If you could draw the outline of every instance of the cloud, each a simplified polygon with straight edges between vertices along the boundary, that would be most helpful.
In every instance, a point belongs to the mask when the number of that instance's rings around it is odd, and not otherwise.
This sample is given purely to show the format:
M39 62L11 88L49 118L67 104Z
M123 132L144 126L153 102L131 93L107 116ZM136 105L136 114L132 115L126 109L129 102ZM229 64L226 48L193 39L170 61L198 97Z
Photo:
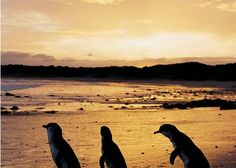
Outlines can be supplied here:
M81 0L81 1L89 3L96 3L104 5L111 4L116 4L121 2L124 0Z
M51 65L60 66L81 67L94 67L115 66L135 66L139 67L150 66L160 64L169 64L174 63L189 62L194 61L209 64L216 64L235 63L236 61L236 57L203 57L205 58L198 57L194 57L166 58L149 59L131 60L130 61L124 60L90 60L86 59L80 60L70 59L72 58L66 59L55 59L55 57L44 54L34 54L22 52L12 51L8 51L6 52L2 52L2 60L1 64L4 65L13 64L34 65L32 66L42 65L46 66Z
M197 5L201 7L205 7L214 8L225 11L234 12L236 12L236 1L234 0L200 0L200 1Z
M4 64L16 64L33 65L50 65L50 64L55 62L57 60L52 56L51 56L43 54L35 54L20 52L13 51L9 51L7 52L2 52L1 55L1 63Z
M60 22L59 21L55 21L49 17L49 16L42 13L36 12L20 12L12 15L9 14L8 17L4 17L2 20L3 27L4 26L9 26L16 29L24 29L33 31L48 32L56 30L59 30L65 26ZM5 15L7 15L6 13Z

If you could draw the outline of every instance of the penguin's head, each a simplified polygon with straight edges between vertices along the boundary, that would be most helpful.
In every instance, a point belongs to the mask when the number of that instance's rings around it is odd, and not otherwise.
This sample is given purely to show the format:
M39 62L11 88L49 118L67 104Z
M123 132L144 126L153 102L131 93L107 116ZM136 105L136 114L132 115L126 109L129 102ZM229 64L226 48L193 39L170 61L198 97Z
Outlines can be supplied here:
M154 132L154 134L160 133L169 138L170 138L176 134L178 132L179 132L177 128L173 125L169 124L164 124L160 126L159 130Z
M105 126L102 126L100 132L101 135L103 139L108 140L112 140L112 136L111 132L109 128Z
M56 123L48 123L47 125L43 125L42 127L47 129L48 134L53 135L55 137L61 137L62 135L62 130L60 126Z

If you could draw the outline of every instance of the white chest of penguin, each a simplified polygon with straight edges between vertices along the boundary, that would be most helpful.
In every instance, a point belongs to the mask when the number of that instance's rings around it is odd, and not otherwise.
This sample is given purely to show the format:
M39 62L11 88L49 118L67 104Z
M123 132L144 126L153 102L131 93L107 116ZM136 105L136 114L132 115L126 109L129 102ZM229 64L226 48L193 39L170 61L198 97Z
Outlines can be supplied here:
M57 146L56 146L54 142L54 138L52 134L48 133L48 137L50 148L52 155L53 159L55 160L59 152L59 150Z
M57 145L51 144L50 143L50 147L53 159L55 160L59 152L59 149L55 146Z
M184 163L185 167L188 165L189 161L188 157L186 155L182 150L180 154L179 155L179 156L182 160Z
M189 161L188 157L186 155L182 150L179 154L179 156L184 163L185 167L188 165ZM173 141L172 141L174 149L178 148L177 147L176 143Z

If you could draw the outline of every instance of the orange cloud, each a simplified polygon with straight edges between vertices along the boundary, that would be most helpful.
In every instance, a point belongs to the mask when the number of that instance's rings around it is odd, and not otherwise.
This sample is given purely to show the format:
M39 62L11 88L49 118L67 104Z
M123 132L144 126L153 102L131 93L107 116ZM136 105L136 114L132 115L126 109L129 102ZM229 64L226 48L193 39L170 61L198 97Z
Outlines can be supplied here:
M64 26L64 24L58 21L53 20L48 16L42 13L36 12L20 12L12 15L7 18L2 20L2 25L5 26L10 27L17 30L18 29L24 29L32 31L37 31L48 32L62 29Z
M199 4L198 2L198 6L203 7L215 8L218 9L231 12L236 12L236 1L234 0L201 0Z

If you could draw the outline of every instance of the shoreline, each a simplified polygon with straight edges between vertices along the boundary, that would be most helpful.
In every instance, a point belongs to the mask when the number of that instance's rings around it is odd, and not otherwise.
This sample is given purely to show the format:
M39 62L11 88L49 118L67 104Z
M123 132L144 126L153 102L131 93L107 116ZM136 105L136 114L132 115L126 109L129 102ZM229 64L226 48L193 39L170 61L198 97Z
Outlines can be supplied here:
M153 80L143 79L119 79L91 78L70 77L69 78L57 77L53 78L35 77L1 77L1 81L4 80L27 80L34 81L38 80L47 81L70 81L77 82L75 81L82 82L93 82L116 83L123 83L134 84L153 85L157 84L162 85L177 85L189 87L196 87L223 88L228 87L234 90L236 90L236 85L235 81L219 81L209 80L205 81L187 80L178 80L158 79Z

